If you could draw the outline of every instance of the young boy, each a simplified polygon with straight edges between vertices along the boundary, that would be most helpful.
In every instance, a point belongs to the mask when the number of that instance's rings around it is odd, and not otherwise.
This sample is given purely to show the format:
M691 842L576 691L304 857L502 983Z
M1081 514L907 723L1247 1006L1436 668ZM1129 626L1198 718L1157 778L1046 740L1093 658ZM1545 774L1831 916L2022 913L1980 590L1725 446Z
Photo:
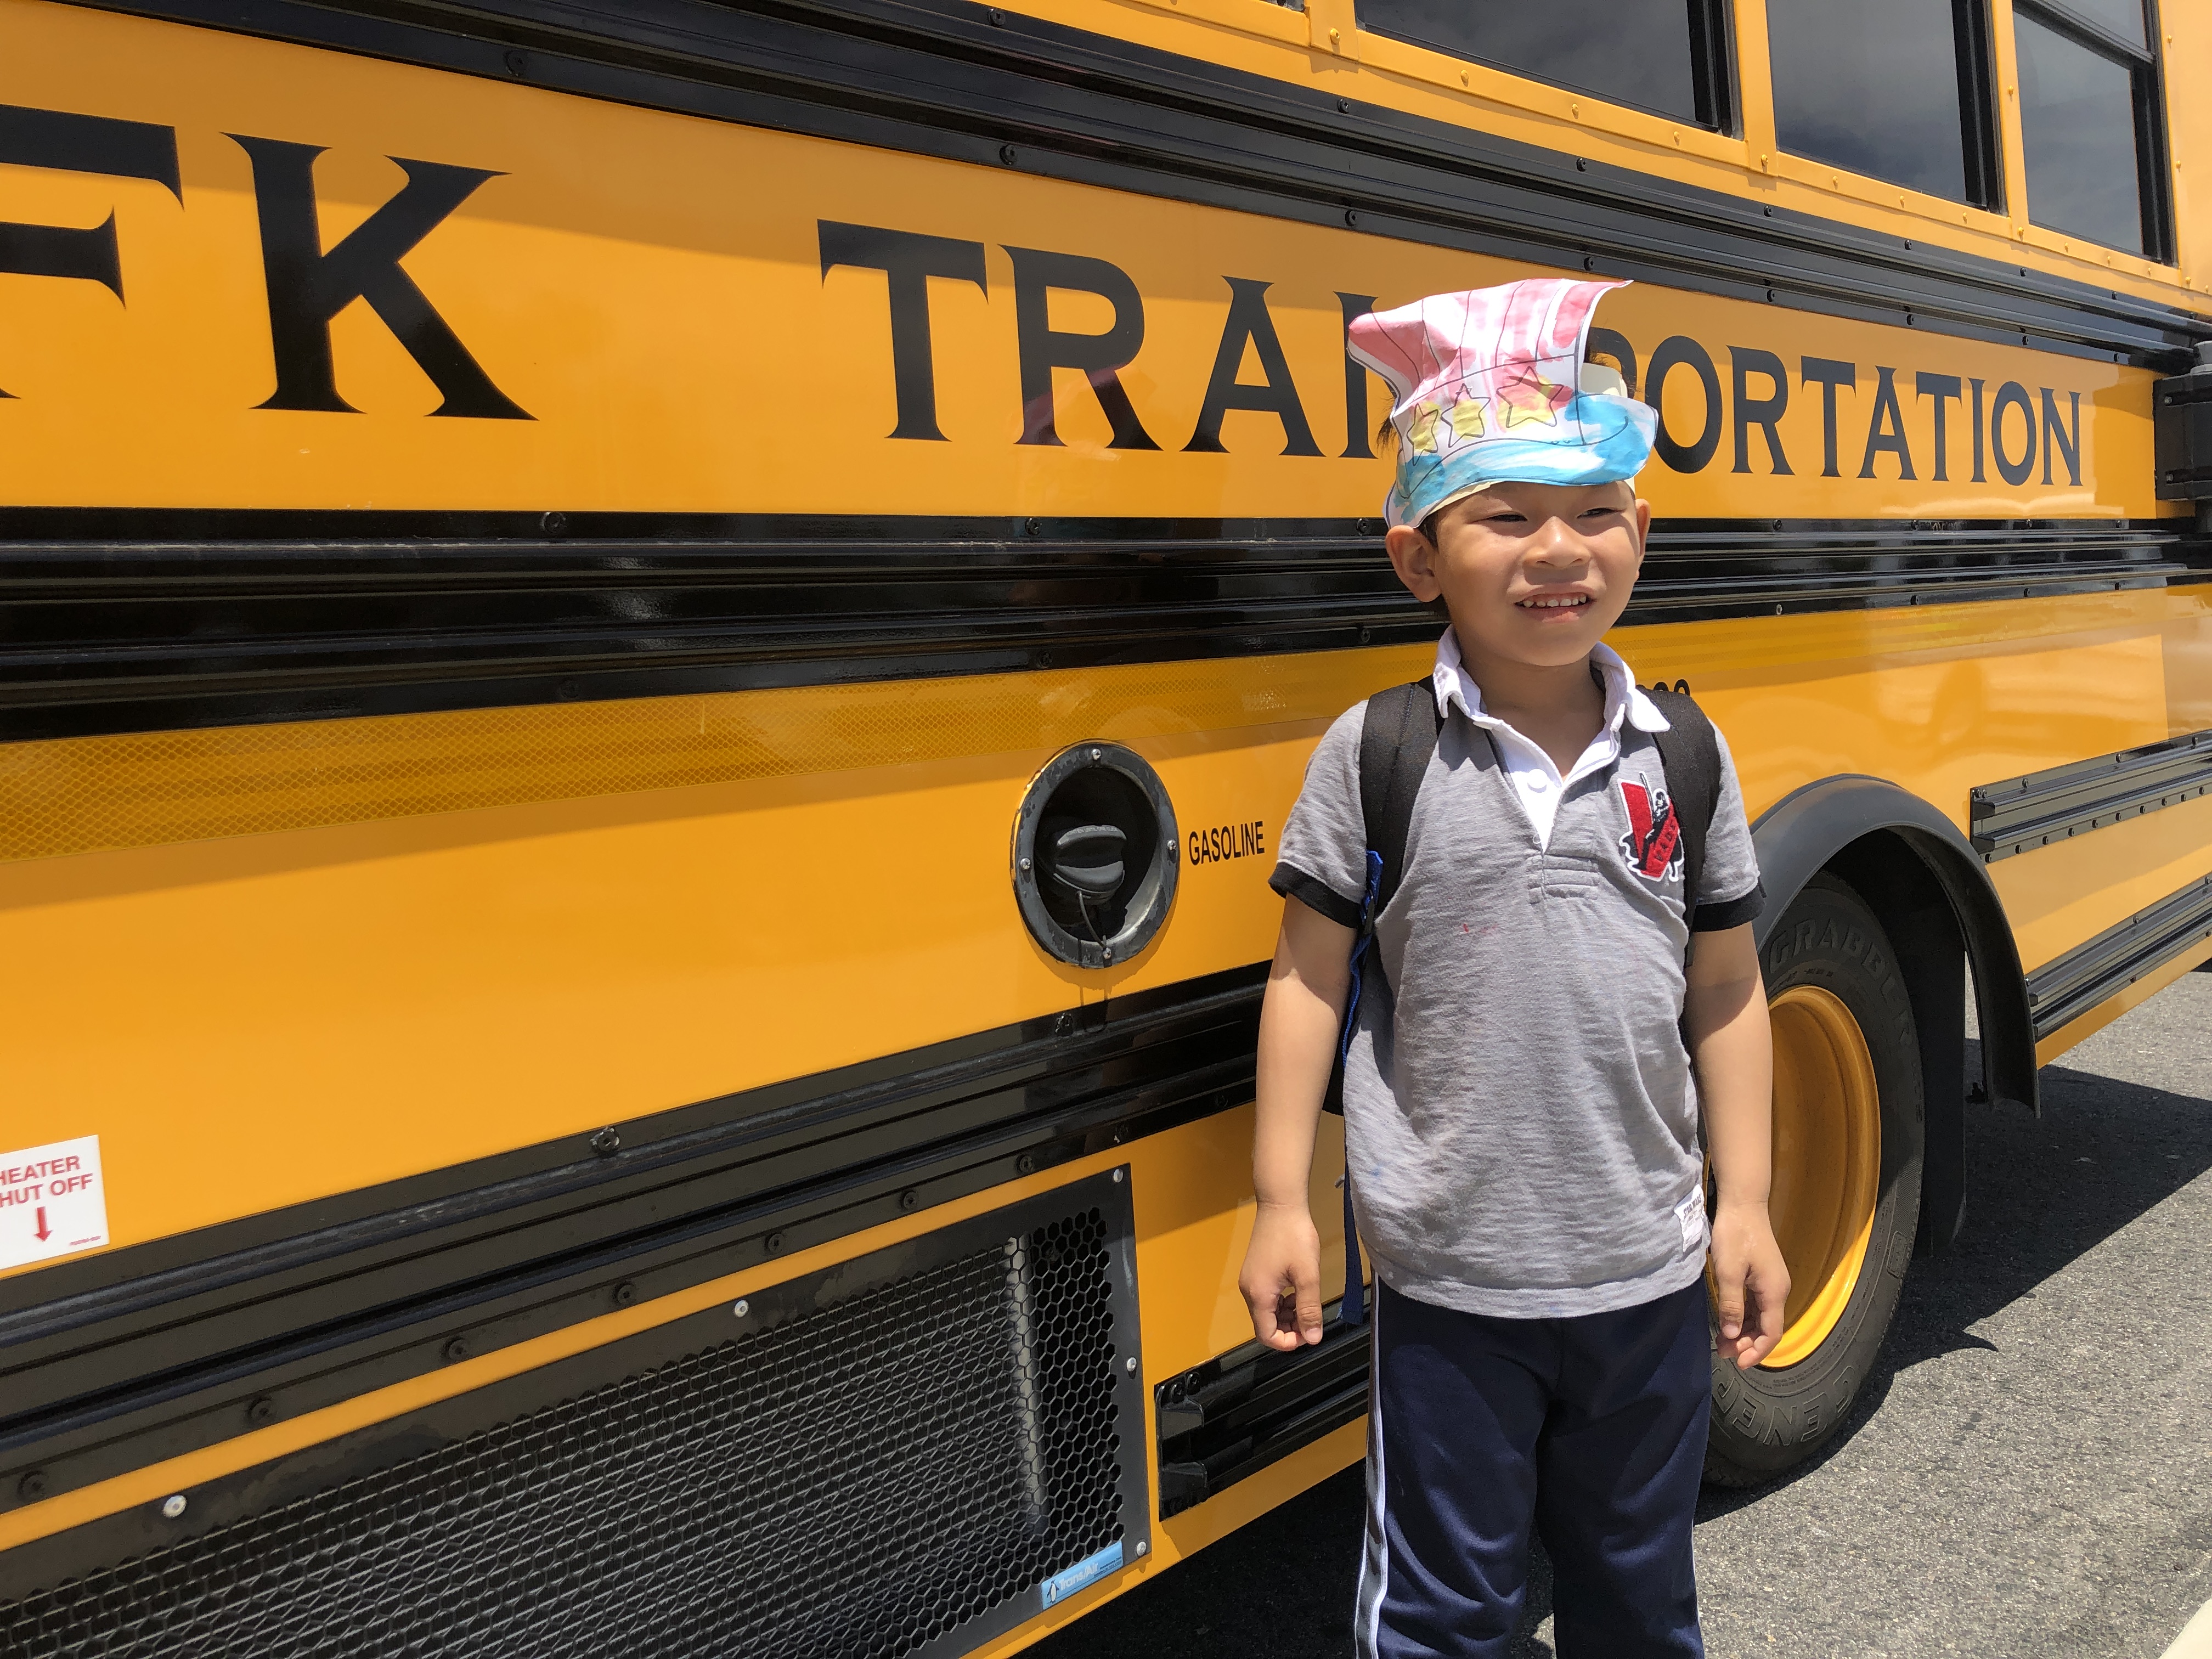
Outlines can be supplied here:
M1739 788L1725 750L1699 893L1686 894L1655 733L1668 723L1600 638L1622 613L1641 562L1651 510L1628 483L1649 456L1656 416L1583 353L1596 300L1616 283L1556 280L1436 297L1353 324L1353 352L1392 383L1400 466L1387 506L1389 555L1406 586L1449 611L1431 679L1442 727L1414 800L1401 884L1377 916L1344 1066L1346 1164L1376 1287L1366 1543L1354 1625L1361 1659L1504 1655L1521 1612L1532 1524L1553 1561L1555 1631L1561 1659L1702 1654L1690 1549L1715 1350L1742 1368L1759 1363L1779 1336L1789 1279L1768 1218L1771 1048L1752 923L1763 899ZM1363 704L1324 735L1284 832L1273 884L1287 902L1258 1042L1255 1226L1241 1279L1260 1340L1285 1351L1322 1338L1317 1240L1305 1197L1319 1112L1339 1043L1370 848L1358 780ZM1709 1233L1703 1153L1717 1186ZM1705 1283L1709 1244L1717 1335Z

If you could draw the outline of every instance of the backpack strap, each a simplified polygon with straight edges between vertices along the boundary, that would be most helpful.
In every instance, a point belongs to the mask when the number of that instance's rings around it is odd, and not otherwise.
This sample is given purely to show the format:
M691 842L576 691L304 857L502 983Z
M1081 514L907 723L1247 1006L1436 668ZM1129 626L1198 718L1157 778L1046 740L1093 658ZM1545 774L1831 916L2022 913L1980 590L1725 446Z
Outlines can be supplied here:
M1324 1109L1341 1115L1344 1066L1366 974L1381 972L1379 960L1370 956L1375 919L1394 896L1402 878L1413 804L1441 728L1432 684L1426 678L1381 691L1369 699L1364 712L1359 754L1360 796L1367 848L1366 888L1351 958L1351 986L1340 1036L1339 1050L1324 1096Z
M1644 693L1670 723L1668 730L1653 734L1683 836L1685 909L1689 926L1695 930L1697 907L1702 902L1704 854L1718 804L1721 782L1721 765L1717 736L1709 718L1687 693L1655 685Z
M1386 908L1401 884L1414 802L1443 726L1432 680L1425 678L1380 692L1368 701L1364 716L1359 760L1360 788L1368 848L1382 860L1373 915ZM1363 933L1372 933L1372 913L1363 922Z
M1360 798L1368 850L1366 890L1351 959L1351 983L1335 1059L1323 1098L1324 1110L1342 1115L1345 1066L1366 974L1381 975L1380 956L1371 951L1375 919L1395 895L1402 881L1414 802L1443 726L1431 678L1425 678L1376 693L1368 700L1364 714L1359 754ZM1363 1326L1367 1315L1348 1161L1341 1184L1346 1264L1339 1318L1345 1327Z

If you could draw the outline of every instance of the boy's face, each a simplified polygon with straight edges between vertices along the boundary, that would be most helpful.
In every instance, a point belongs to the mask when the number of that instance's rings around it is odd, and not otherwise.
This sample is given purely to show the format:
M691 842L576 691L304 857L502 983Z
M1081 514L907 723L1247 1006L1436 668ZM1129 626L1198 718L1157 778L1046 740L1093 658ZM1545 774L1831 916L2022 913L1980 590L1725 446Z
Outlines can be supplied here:
M1468 655L1548 667L1565 666L1583 659L1623 613L1642 561L1651 509L1625 481L1585 487L1500 482L1443 508L1432 523L1435 542L1412 527L1392 528L1386 544L1404 586L1424 602L1443 598L1462 649Z

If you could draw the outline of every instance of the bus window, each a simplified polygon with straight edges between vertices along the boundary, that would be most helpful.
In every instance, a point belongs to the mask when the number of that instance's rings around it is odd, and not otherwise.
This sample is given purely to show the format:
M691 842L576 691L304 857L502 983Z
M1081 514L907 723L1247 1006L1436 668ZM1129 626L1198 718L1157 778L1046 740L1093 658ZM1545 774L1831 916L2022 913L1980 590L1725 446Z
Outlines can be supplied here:
M2130 45L2141 49L2148 46L2142 0L2068 0L2063 9ZM2034 0L2029 0L2029 7L2022 9L2033 9Z
M1359 26L1619 102L1714 128L1727 128L1723 26L1711 0L1550 0L1540 7L1466 3L1466 0L1361 0Z
M2027 212L2033 222L2127 252L2163 257L2155 182L2160 178L2155 68L2137 0L2084 0L2064 7L2022 3L2014 16L2019 99L2027 184Z
M1769 0L1768 21L1778 141L1785 150L1928 193L1979 206L1994 206L1997 198L1996 153L1987 95L1986 11L1980 0L1868 0L1843 8L1822 0Z

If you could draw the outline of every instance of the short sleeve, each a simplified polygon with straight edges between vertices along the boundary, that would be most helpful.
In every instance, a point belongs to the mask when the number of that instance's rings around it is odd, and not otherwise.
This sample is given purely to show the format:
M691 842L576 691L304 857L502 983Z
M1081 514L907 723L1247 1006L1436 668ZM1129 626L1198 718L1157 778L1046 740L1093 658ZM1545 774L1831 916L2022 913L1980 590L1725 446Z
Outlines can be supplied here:
M1278 842L1278 862L1269 881L1273 890L1346 927L1358 927L1366 887L1366 833L1359 787L1358 759L1365 705L1363 702L1339 718L1322 737L1310 760L1302 788Z
M1698 899L1692 925L1693 932L1717 932L1754 921L1764 908L1765 896L1738 777L1726 738L1714 726L1720 762L1720 789L1712 822L1707 834Z

